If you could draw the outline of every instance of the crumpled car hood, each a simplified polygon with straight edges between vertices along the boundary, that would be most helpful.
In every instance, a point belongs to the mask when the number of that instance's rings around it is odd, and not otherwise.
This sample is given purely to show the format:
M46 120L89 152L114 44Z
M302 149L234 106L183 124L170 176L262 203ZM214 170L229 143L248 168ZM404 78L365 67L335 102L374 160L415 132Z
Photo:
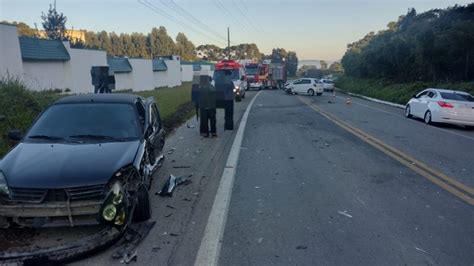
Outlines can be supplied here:
M107 183L114 173L122 167L132 163L136 155L140 143L138 140L127 142L99 143L76 144L46 143L20 143L11 151L6 155L0 163L0 169L6 177L8 186L12 187L35 188L62 188L103 184Z

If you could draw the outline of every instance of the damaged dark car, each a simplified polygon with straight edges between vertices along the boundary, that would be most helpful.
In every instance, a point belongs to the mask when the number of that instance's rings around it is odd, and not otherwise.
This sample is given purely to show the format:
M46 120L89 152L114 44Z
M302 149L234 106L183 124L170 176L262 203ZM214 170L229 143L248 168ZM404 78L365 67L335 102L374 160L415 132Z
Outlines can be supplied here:
M149 193L153 174L164 162L163 149L165 141L158 108L153 98L145 99L136 95L120 94L90 94L63 98L46 109L36 120L24 136L18 131L10 131L9 140L19 142L0 162L0 227L45 227L102 224L125 228L130 222L148 220L151 216Z

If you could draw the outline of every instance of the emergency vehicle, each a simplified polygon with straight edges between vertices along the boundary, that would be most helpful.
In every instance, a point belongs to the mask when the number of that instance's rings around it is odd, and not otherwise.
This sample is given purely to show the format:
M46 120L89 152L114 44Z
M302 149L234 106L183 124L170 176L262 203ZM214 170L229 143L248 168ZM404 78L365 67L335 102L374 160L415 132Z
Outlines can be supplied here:
M246 70L247 80L248 84L247 89L254 88L263 89L267 87L269 72L268 64L254 63L250 63L252 64L247 64L245 68Z
M235 101L240 102L242 98L245 98L245 88L247 88L247 81L244 70L243 66L234 60L225 60L218 62L215 66L214 76L213 80L216 80L216 75L221 75L230 76L234 85L234 89Z

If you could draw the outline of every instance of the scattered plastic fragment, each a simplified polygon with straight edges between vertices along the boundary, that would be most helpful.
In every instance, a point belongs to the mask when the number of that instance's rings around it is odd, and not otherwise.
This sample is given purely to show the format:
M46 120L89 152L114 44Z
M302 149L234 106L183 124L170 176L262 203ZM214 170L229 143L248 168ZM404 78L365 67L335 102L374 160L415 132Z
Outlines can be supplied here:
M259 238L258 240L258 244L261 244L263 242L263 238Z
M195 126L193 125L187 124L187 128L195 128Z
M338 213L345 216L349 218L353 218L354 217L346 212L348 211L338 211Z
M292 156L290 157L288 158L290 159L294 159L294 157Z
M137 252L136 250L138 245L149 233L154 226L156 222L145 222L141 223L138 223L130 225L125 232L123 238L118 242L117 247L112 254L112 258L116 259L120 259L120 263L124 263L128 264L132 261L137 261Z
M174 153L175 149L174 147L170 149L167 153L167 154L171 154Z
M133 251L135 252L129 253L131 254L125 253L123 257L120 261L120 263L125 264L123 263L128 264L133 261L136 262L137 260L137 251Z
M158 246L154 246L153 248L152 246L152 252L157 252L162 248Z
M166 207L171 209L175 209L176 208L171 205L166 205Z
M172 216L172 213L170 213L164 216L167 218L169 217Z
M422 249L415 246L415 249L423 253L430 255L432 255L432 254Z
M186 169L187 168L191 168L191 166L173 166L173 168L177 169L181 168Z
M299 250L304 250L308 248L306 245L299 245L295 248Z
M174 236L175 237L180 235L175 233L174 233L170 233L170 236Z
M182 176L178 177L173 176L171 173L168 179L162 188L158 193L161 196L172 196L174 190L178 185L185 184L185 185L191 183L191 181L189 178L193 175L190 175L187 177Z

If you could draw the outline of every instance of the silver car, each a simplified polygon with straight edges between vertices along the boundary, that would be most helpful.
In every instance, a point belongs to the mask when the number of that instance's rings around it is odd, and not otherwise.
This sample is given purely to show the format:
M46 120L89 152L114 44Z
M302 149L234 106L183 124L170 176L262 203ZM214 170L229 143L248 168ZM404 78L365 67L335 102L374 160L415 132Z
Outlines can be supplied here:
M446 123L467 126L474 126L474 97L467 92L441 89L430 88L422 91L409 100L405 108L405 116L409 118L413 116L414 117L423 118L426 124L437 123Z

